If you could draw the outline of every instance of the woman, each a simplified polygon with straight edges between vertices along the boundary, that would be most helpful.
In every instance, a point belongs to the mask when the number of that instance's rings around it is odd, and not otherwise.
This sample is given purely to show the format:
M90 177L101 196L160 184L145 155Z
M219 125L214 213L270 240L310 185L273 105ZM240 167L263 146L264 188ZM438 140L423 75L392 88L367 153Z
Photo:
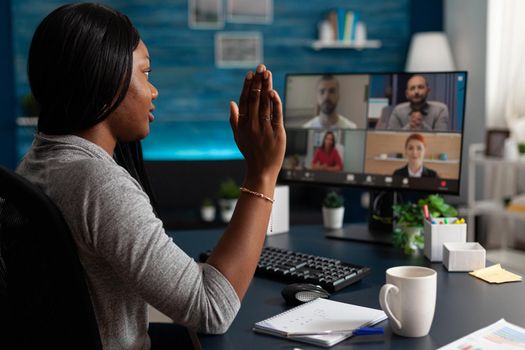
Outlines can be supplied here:
M394 171L393 176L412 177L424 177L437 178L438 176L437 172L428 168L423 165L425 155L426 145L425 138L420 134L410 134L405 142L405 155L408 161L407 165Z
M316 170L333 171L341 171L343 167L342 161L338 151L337 151L335 147L336 141L334 133L331 131L327 131L323 137L322 146L317 149L314 155L312 162L312 169Z
M272 74L264 65L259 65L255 73L247 72L238 105L230 101L230 121L235 140L246 161L246 174L236 210L226 231L206 264L198 264L176 246L163 229L163 225L156 215L142 159L140 140L148 135L158 91L149 80L151 70L148 50L128 18L120 13L103 5L85 3L62 6L48 15L36 29L29 52L28 73L32 92L41 107L37 134L31 148L18 167L18 172L41 187L60 209L72 233L87 279L104 349L147 349L151 346L148 335L147 303L151 304L178 323L206 333L224 333L234 318L253 276L265 237L276 179L283 160L286 136L283 128L281 99L272 88Z

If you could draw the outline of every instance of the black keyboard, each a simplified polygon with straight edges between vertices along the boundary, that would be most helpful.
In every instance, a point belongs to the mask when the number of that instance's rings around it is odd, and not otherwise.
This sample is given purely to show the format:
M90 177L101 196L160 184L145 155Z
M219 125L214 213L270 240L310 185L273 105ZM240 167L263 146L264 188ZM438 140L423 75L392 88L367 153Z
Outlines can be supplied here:
M360 280L371 272L369 267L343 262L339 260L273 247L264 247L256 270L256 275L263 276L288 282L298 283L310 283L319 285L330 292L338 291ZM203 262L210 256L211 250L200 254L199 260Z

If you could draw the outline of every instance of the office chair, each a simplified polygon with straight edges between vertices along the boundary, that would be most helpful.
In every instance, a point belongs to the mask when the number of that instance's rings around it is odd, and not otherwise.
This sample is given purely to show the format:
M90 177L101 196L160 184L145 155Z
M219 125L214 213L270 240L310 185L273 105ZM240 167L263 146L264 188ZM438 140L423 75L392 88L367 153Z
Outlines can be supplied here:
M21 176L5 168L0 165L0 307L1 332L0 348L35 349L39 348L102 349L99 332L83 269L81 265L71 233L60 211L42 190ZM3 344L7 337L11 346Z

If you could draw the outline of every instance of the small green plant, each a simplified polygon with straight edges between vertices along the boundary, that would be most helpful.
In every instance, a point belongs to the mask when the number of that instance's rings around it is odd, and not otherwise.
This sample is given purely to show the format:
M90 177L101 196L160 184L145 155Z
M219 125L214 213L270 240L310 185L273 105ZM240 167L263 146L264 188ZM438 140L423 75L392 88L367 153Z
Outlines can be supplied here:
M422 227L424 218L423 215L422 207L414 203L404 203L402 204L395 204L393 207L393 212L397 227Z
M204 198L201 204L202 207L214 207L214 205L213 201L209 198Z
M218 192L217 193L218 198L225 199L237 199L240 195L240 191L239 187L235 181L231 178L229 178L224 180L220 183Z
M338 208L343 207L344 203L344 199L343 196L334 191L329 191L331 192L328 192L323 201L323 207L328 208Z
M413 254L419 249L424 248L424 238L420 233L424 223L424 218L423 209L424 205L428 206L429 212L432 217L453 217L457 216L457 210L453 207L446 203L440 195L435 194L419 200L417 204L411 203L397 204L393 206L394 217L396 224L393 235L393 244L395 247L402 248L405 254L409 255Z
M456 217L458 214L457 210L453 207L445 202L443 198L439 195L435 194L433 195L429 195L427 198L418 200L418 204L422 209L425 204L428 206L429 212L432 217Z

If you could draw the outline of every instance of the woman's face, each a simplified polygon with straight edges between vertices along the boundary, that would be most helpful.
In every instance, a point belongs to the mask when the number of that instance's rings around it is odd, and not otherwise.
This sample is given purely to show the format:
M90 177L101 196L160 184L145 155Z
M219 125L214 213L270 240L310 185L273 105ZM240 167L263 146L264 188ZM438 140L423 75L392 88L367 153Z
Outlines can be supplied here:
M328 149L333 148L334 144L334 136L331 134L327 134L324 139L324 148Z
M144 43L140 40L139 44L133 53L132 73L129 87L125 97L118 107L108 118L113 135L118 141L127 142L140 140L146 137L150 133L149 125L154 119L152 112L155 107L153 102L158 96L158 90L149 82L150 62L148 51Z
M412 139L407 144L405 152L406 152L406 156L408 160L409 164L414 165L420 166L422 165L425 153L425 146L421 141Z

